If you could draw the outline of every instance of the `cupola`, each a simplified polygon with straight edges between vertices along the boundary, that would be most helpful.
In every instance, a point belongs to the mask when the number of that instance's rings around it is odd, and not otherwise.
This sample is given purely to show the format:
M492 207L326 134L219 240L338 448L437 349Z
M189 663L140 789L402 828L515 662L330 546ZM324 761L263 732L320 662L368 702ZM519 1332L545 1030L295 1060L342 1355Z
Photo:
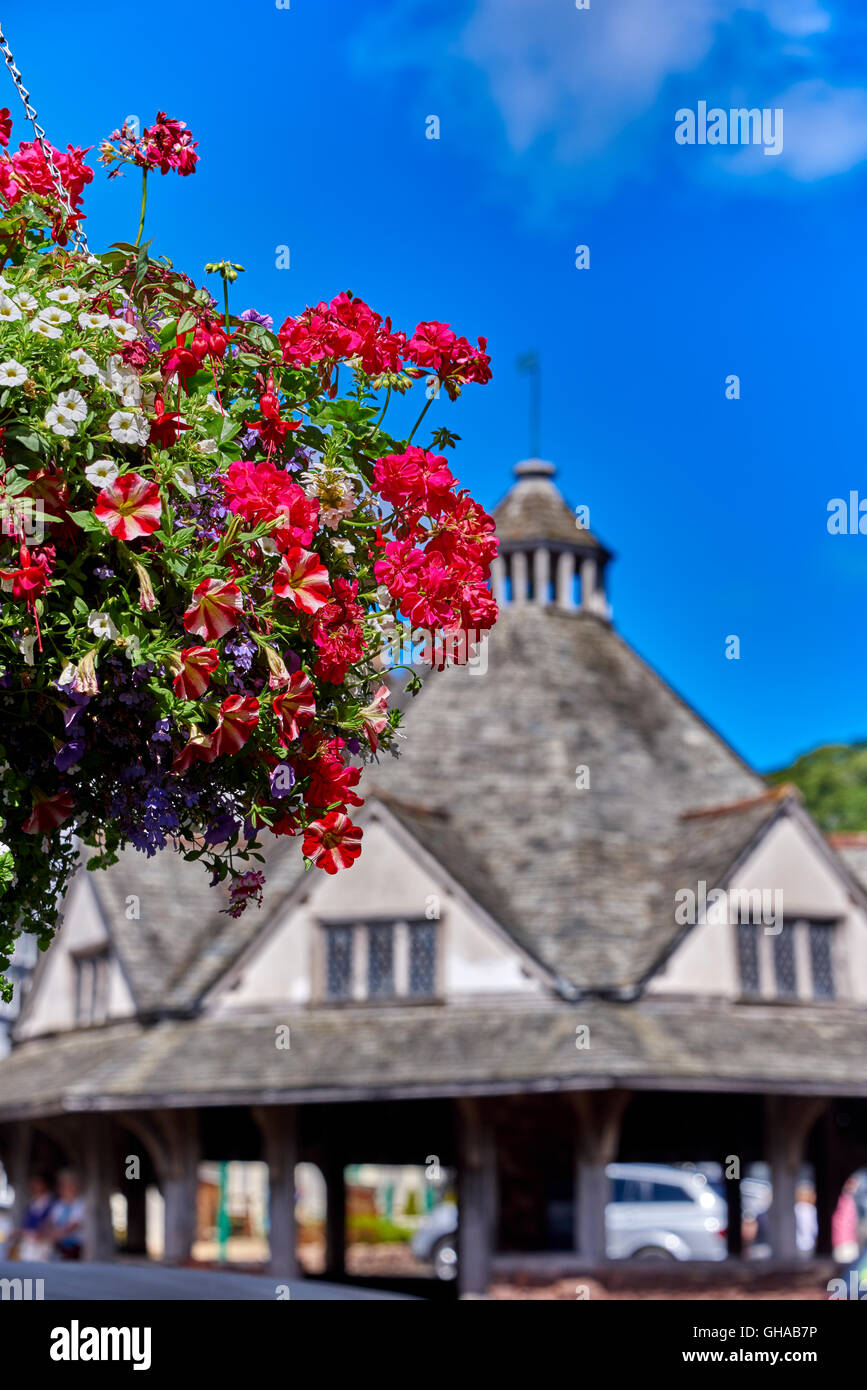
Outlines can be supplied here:
M517 481L493 512L500 544L499 553L492 567L492 591L500 604L506 606L530 604L584 612L608 621L611 615L605 588L605 569L612 555L584 524L582 509L572 511L553 481L556 470L554 464L534 457L516 464Z

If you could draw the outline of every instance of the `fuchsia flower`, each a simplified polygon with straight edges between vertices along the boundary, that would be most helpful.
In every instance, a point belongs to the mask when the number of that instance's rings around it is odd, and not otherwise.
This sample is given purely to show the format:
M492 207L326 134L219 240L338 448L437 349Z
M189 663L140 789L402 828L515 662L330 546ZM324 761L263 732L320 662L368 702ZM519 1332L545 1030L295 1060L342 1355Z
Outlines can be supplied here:
M210 578L200 582L193 591L193 601L184 614L184 625L187 631L197 634L209 642L216 641L237 624L237 616L243 608L243 599L240 589L233 582Z
M350 867L361 852L360 840L363 835L362 829L351 822L348 816L333 810L322 818L311 823L306 829L303 842L303 853L318 867L332 875L342 868Z
M134 472L130 472L117 477L113 483L99 493L94 508L95 515L105 523L112 536L119 540L127 541L151 534L160 527L162 506L157 483Z
M208 686L211 675L219 663L219 653L214 647L192 646L181 651L181 668L173 681L173 691L178 698L192 700L201 698Z
M317 554L297 546L291 548L283 558L274 577L273 590L276 596L285 599L301 612L313 615L327 604L332 594L329 573Z
M315 717L316 709L313 683L304 672L294 672L290 678L287 690L274 698L272 707L278 723L278 735L281 745L286 746L300 737L301 729Z
M48 583L50 568L49 557L38 554L32 556L27 546L21 545L19 553L20 567L12 571L0 570L0 579L7 583L11 583L13 598L18 599L24 598L29 604L39 596Z

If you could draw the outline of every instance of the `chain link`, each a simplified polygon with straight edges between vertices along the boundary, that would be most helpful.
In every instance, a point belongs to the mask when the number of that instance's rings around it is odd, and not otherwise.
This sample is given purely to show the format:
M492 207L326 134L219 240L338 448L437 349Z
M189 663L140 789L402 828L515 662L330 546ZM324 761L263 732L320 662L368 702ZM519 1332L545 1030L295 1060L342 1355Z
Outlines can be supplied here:
M76 215L70 199L54 160L51 147L47 140L43 128L38 124L37 113L30 100L30 94L24 85L7 40L0 25L0 50L34 130L36 140L44 157L56 189L58 199L66 213L75 220ZM78 221L73 220L71 232L77 251L90 255L86 237Z

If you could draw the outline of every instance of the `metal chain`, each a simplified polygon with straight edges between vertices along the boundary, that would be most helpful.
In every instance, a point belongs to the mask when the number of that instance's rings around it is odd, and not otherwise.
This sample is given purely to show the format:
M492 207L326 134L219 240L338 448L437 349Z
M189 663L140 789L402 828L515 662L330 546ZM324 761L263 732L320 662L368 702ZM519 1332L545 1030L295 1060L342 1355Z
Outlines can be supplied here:
M37 113L30 100L30 94L24 85L7 40L0 25L0 51L9 70L28 117L33 127L36 139L45 160L54 183L58 198L63 208L72 219L77 217L54 160L51 147L46 138L43 128L38 124ZM85 234L78 221L73 220L71 231L73 240L78 251L89 255L89 249Z

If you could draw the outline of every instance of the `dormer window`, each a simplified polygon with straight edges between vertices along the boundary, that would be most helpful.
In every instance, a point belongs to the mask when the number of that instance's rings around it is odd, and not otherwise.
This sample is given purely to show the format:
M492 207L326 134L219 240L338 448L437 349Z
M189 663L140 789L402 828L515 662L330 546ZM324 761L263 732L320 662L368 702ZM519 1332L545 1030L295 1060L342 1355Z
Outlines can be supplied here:
M438 922L424 920L390 920L386 921L323 924L324 953L321 998L336 1002L376 1002L408 998L418 1000L435 998L438 993Z
M75 1016L77 1025L83 1027L105 1022L108 1010L109 951L105 948L96 951L73 955L75 977Z
M775 998L781 1000L830 1000L836 997L833 951L833 935L836 922L800 919L786 922L773 934L757 923L739 923L737 927L737 957L742 995L746 998Z

